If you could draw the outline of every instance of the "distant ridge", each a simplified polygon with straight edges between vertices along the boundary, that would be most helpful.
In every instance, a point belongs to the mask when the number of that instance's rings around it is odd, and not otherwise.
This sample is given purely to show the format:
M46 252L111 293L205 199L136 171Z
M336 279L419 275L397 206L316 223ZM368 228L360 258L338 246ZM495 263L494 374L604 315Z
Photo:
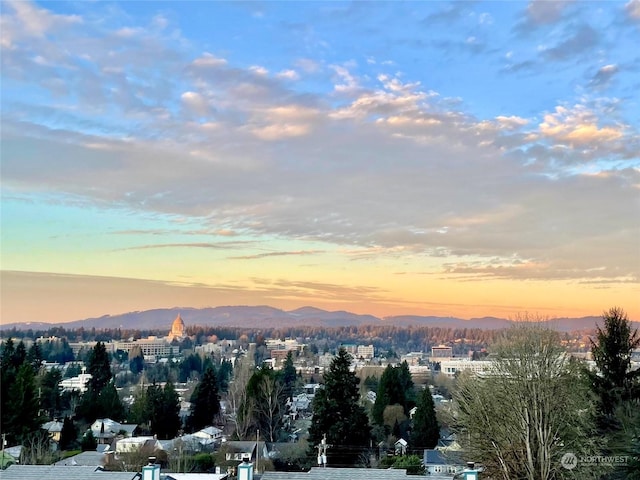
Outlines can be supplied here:
M215 326L259 329L274 328L288 328L304 326L333 327L371 325L385 325L401 327L415 326L455 328L473 328L491 330L506 328L515 323L510 320L493 317L473 318L469 320L452 317L420 316L403 315L380 318L372 315L351 313L346 311L328 311L309 306L287 311L268 306L222 306L207 308L183 308L157 309L91 318L64 323L49 323L41 322L13 323L0 325L0 331L15 328L19 330L46 330L53 327L62 327L66 329L91 328L102 329L123 328L145 330L169 329L176 316L180 314L187 326ZM549 326L559 331L593 330L602 317L591 316L579 318L558 318L548 320ZM636 328L640 328L640 323L635 322Z

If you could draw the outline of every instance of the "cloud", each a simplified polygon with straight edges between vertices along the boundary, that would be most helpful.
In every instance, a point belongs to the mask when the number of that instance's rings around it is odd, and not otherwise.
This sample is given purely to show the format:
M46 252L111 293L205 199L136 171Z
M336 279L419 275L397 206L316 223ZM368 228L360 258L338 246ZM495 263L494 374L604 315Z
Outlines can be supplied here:
M592 78L589 84L592 88L601 89L606 88L610 83L615 75L619 73L619 69L617 65L613 64L609 64L600 68Z
M545 115L544 120L539 126L539 130L542 135L551 139L557 142L566 144L572 146L583 147L617 140L622 138L624 134L623 127L619 125L614 125L600 126L594 113L581 106L575 106L572 110L558 105L554 113Z
M324 253L324 251L316 250L309 250L305 251L291 251L269 252L262 253L250 255L239 256L235 256L229 257L229 259L238 260L249 260L266 258L273 257L287 256L314 255Z
M564 10L571 2L567 1L553 0L555 1L539 0L531 0L528 5L526 11L527 16L530 21L536 24L548 24L557 22L561 17Z
M181 99L184 104L186 108L201 116L207 116L211 111L210 107L207 100L200 94L196 92L192 92L188 91L190 92L185 92L181 95Z
M225 242L213 243L207 242L185 243L173 243L155 244L141 245L117 249L117 251L135 250L139 250L181 248L216 249L233 249L251 242L233 241L235 242Z
M204 52L201 56L197 58L192 62L195 67L207 68L205 67L221 67L227 65L227 60L223 58L219 58L208 52Z
M276 77L289 80L297 80L300 78L298 73L295 70L289 69L285 70L283 70L278 73Z
M2 31L3 42L9 46L13 43L12 39L16 40L20 40L30 36L39 37L44 37L53 32L73 25L82 23L81 17L74 15L64 15L54 14L47 10L36 6L33 3L25 1L8 1L3 4L12 12L12 18L4 22Z
M640 21L640 0L629 0L625 6L625 10L628 17L634 21Z
M529 35L541 28L551 26L561 21L565 15L568 7L573 3L571 0L555 0L551 1L545 0L530 0L522 15L522 19L514 26L514 31L521 35Z
M159 217L181 216L202 225L202 230L236 232L257 243L276 239L293 243L291 250L244 256L250 258L330 251L350 260L400 258L408 263L449 257L450 263L441 269L442 275L476 274L504 278L593 278L588 266L598 259L600 278L631 279L637 234L630 225L638 190L638 130L618 117L618 112L577 100L538 111L523 109L476 117L458 102L422 83L377 62L366 71L356 63L332 63L320 57L292 60L295 71L265 64L262 71L241 66L230 54L196 54L170 33L172 28L131 30L127 39L117 35L122 24L106 32L86 20L57 19L47 27L84 25L86 44L62 30L56 43L32 39L3 56L3 74L27 88L46 88L56 101L5 98L2 117L3 191L52 195L64 202L82 201L100 208L108 204ZM585 25L540 55L559 60L584 53L598 41L598 35ZM206 239L200 242L169 241L165 244L133 245L131 249L232 248ZM591 79L604 85L617 75L607 64ZM548 12L537 17L540 22L554 17ZM611 243L621 251L610 255Z
M582 25L567 38L555 46L543 50L542 55L550 60L557 61L562 61L567 60L577 55L591 51L598 44L600 37L599 33L589 25Z
M455 22L461 18L467 10L466 5L462 2L452 2L449 6L438 11L431 13L424 18L423 23L426 25L438 24L439 23L450 24Z

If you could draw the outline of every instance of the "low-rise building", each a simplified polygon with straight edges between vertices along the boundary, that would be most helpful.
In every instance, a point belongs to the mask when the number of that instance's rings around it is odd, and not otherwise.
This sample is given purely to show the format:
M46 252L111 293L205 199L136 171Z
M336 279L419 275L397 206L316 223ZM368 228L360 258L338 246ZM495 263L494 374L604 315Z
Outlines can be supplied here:
M438 362L449 359L453 358L453 348L450 346L442 345L432 347L430 361L433 362Z
M375 349L373 344L369 344L371 345L358 345L356 350L356 354L355 355L357 358L368 359L374 358L375 354Z
M454 377L458 373L464 371L469 371L476 374L481 374L479 375L490 373L493 366L493 362L488 360L478 360L474 361L466 359L453 359L440 362L441 370L442 373L450 377Z
M86 367L83 367L80 375L73 377L64 379L60 381L59 386L63 392L72 391L78 391L82 393L86 392L88 383L92 377L92 375L86 373Z

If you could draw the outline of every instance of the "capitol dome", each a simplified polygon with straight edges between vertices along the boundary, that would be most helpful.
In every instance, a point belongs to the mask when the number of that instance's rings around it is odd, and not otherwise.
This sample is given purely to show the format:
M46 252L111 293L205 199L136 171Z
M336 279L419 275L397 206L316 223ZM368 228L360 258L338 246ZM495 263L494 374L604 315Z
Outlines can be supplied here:
M168 336L170 341L174 339L180 339L184 338L185 334L185 324L179 313L172 324L171 330Z

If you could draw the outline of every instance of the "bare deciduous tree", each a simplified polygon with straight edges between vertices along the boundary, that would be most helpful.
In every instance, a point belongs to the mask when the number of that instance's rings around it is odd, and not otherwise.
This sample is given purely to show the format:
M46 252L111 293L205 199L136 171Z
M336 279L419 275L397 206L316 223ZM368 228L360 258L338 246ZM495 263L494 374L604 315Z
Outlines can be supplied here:
M458 406L458 430L470 460L482 462L488 475L509 480L516 478L531 480L548 480L562 478L577 474L598 476L591 465L579 465L571 470L563 467L561 460L566 453L578 457L595 451L592 439L594 405L589 396L587 383L581 375L580 365L570 359L560 345L557 333L531 321L522 323L510 330L496 348L497 357L491 374L483 378L465 374L460 376L454 396ZM592 467L587 471L580 471L585 467Z
M269 441L273 442L277 441L277 435L282 423L282 400L284 388L283 384L277 380L274 376L264 376L259 383L260 397L260 401L255 403L255 411L258 417L262 419L261 425L265 430L264 434Z
M250 359L245 357L236 361L234 367L234 376L233 381L229 385L227 397L231 411L230 416L235 426L235 434L237 438L241 440L245 438L252 424L254 402L247 394L247 385L253 373L254 369L253 365Z

